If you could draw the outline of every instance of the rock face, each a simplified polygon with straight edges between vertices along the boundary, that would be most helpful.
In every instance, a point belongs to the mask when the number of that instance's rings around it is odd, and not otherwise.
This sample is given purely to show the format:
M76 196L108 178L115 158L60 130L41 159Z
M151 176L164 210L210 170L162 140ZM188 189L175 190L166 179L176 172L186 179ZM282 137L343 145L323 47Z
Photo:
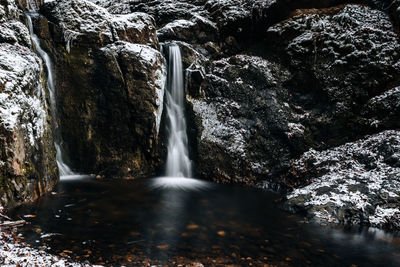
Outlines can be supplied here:
M267 186L272 181L280 183L287 169L291 164L291 160L310 148L324 149L346 143L382 129L393 129L399 126L394 118L398 113L395 85L399 83L399 45L389 18L385 13L365 6L349 5L317 10L298 10L293 17L266 29L264 41L247 49L240 54L217 60L209 59L209 63L204 63L203 79L188 85L190 95L197 91L189 100L193 105L198 134L198 168L201 175L219 181L228 182L263 183ZM189 83L197 67L193 66L187 70ZM222 164L215 164L216 160Z
M283 100L288 98L288 92L283 88L283 84L288 78L289 73L280 66L256 56L238 55L232 57L214 61L210 72L205 75L205 82L203 90L205 98L189 98L198 124L198 170L202 176L222 182L253 183L257 180L272 174L276 169L281 168L281 164L289 161L290 149L287 136L292 135L288 120L292 114L288 104ZM214 165L216 158L220 164ZM302 132L302 128L297 129Z
M295 161L291 170L293 176L301 180L310 179L311 183L307 186L296 189L288 195L286 205L290 208L298 209L307 211L307 215L314 220L329 222L336 222L356 224L366 224L378 227L384 227L396 229L400 228L400 212L399 208L400 194L400 132L391 130L380 133L359 141L346 144L329 150L318 152L312 149L302 155L299 159Z
M62 137L64 141L63 147L69 156L72 167L81 172L113 176L136 177L152 175L160 163L158 152L159 132L162 110L165 79L165 63L160 51L153 18L143 13L134 13L123 15L112 15L107 10L87 1L47 1L40 9L49 22L40 24L40 33L50 33L41 35L54 57L56 73L58 111Z
M0 128L0 204L10 206L35 199L52 189L58 180L58 171L55 159L55 152L50 122L46 100L45 75L43 70L42 61L33 51L28 30L23 23L19 20L22 14L13 1L3 1L0 5Z

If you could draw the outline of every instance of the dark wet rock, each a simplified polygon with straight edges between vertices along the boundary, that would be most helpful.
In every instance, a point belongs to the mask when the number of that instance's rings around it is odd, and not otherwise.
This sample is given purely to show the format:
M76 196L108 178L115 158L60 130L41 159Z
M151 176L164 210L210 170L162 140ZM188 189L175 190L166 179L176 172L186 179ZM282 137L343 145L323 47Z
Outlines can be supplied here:
M128 175L133 177L153 175L159 163L159 157L157 153L158 135L160 127L166 71L161 53L147 46L123 42L118 42L101 49L98 61L98 68L95 74L97 80L96 84L99 91L99 121L93 130L96 134L92 141L96 143L96 165L95 169L104 171L114 175ZM108 133L105 135L98 135L103 131ZM103 64L109 67L104 71ZM107 132L107 128L113 130Z
M115 15L89 1L65 1L46 2L41 9L48 20L50 38L41 35L55 59L59 121L64 148L72 166L81 172L120 177L139 177L154 174L160 162L158 154L159 131L162 110L165 78L165 63L160 51L153 18L145 13L135 13Z
M366 124L372 127L391 129L400 128L400 122L399 118L400 114L400 87L396 87L370 99L365 105L362 110L362 114L366 119Z
M391 130L331 149L319 152L312 149L305 153L293 163L291 171L293 178L309 184L296 189L287 196L286 205L288 209L306 211L308 218L316 221L355 224L365 224L373 226L400 229L400 212L398 208L400 203L400 166L399 162L400 144L400 132Z
M198 83L202 84L197 95L191 96L189 100L193 107L198 133L197 145L198 151L198 170L203 177L222 182L254 183L256 179L270 177L275 168L279 168L289 160L290 149L285 143L291 130L288 125L291 111L284 99L288 97L287 91L282 88L282 83L288 79L288 74L279 66L259 57L240 55L213 62L210 73L206 73L202 81L200 73ZM187 70L194 77L194 70ZM190 86L196 87L196 83Z
M327 10L303 10L290 19L269 28L270 38L262 43L250 48L248 53L262 56L238 55L214 61L208 57L209 61L187 69L187 88L195 115L193 122L198 133L198 168L201 175L217 181L232 182L257 183L263 181L279 180L280 175L286 172L291 160L310 148L325 148L340 145L381 129L392 129L398 127L395 119L398 115L397 106L396 90L390 90L391 86L399 82L399 46L389 18L382 12L364 6L350 5ZM378 126L370 125L379 119L375 116L381 116L382 123ZM286 181L288 186L294 181Z
M400 53L398 41L391 22L385 13L364 6L350 5L343 8L326 10L333 14L308 14L303 12L289 20L269 28L270 37L277 43L276 50L283 49L284 56L290 66L300 73L294 78L298 81L302 77L306 77L321 88L318 94L329 103L334 103L337 111L345 109L351 112L351 107L372 97L388 89L399 82L398 74L400 70Z
M28 30L19 19L21 12L13 2L9 1L7 7L0 3L0 143L0 201L2 205L12 206L34 200L52 189L58 180L58 171L55 159L55 151L46 98L47 97L42 60L33 52Z

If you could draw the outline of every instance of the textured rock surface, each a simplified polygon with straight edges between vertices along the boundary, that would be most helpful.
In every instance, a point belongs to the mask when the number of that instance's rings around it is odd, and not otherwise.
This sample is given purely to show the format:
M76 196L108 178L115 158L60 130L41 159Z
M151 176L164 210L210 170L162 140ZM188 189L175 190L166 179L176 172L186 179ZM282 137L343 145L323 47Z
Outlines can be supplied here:
M242 55L232 57L212 62L211 73L206 74L206 83L203 89L205 98L190 98L198 126L198 170L203 177L225 182L254 183L257 178L271 176L275 169L279 168L289 160L290 150L286 143L290 130L288 125L291 111L287 103L282 100L288 97L286 90L282 88L282 84L288 79L288 73L279 66L259 57ZM214 164L217 159L219 164Z
M293 176L301 181L309 180L309 185L296 189L288 195L286 204L289 208L307 211L307 216L314 220L329 222L337 222L355 224L365 224L374 226L400 229L400 223L400 131L386 131L359 141L343 145L329 150L318 152L312 149L302 155L299 159L295 161L291 170Z
M386 13L363 6L349 5L329 9L297 11L293 17L269 28L264 41L251 47L241 55L216 60L210 59L209 52L197 49L200 53L209 58L209 62L199 61L204 67L204 78L188 84L189 93L197 92L190 100L193 104L195 117L194 121L198 132L198 168L201 175L218 181L254 183L264 180L280 180L279 176L290 166L290 159L295 158L311 147L322 149L342 144L361 137L367 133L373 133L383 129L392 129L398 127L396 118L398 114L397 90L391 87L399 83L399 45L390 21ZM194 71L190 67L187 72L189 82ZM214 165L216 159L220 164ZM259 56L249 56L244 53Z
M20 12L12 1L6 1L7 5L0 4L0 10L5 11L0 17L0 128L0 204L11 206L36 199L41 195L52 189L58 180L58 171L55 161L55 151L49 117L46 104L46 95L44 85L44 73L41 59L33 52L28 30L19 20Z
M40 9L50 22L40 26L41 32L49 32L49 36L41 35L55 59L58 93L57 97L59 117L64 148L69 156L72 167L82 172L113 176L136 177L153 175L160 162L158 152L159 132L162 110L165 79L165 63L160 51L153 18L143 13L135 13L120 15L112 15L107 10L87 1L65 1L46 2ZM48 24L49 30L43 30Z

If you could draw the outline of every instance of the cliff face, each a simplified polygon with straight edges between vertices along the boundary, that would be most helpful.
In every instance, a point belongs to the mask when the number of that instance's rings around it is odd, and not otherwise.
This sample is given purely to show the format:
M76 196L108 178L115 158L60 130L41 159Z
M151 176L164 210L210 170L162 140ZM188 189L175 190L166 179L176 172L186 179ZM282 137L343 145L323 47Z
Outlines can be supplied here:
M58 115L64 142L63 146L69 156L72 167L82 172L111 176L138 177L154 174L160 161L158 152L159 132L163 103L164 86L166 77L165 63L160 51L153 18L145 13L132 13L124 15L112 15L106 10L88 1L56 1L48 2L41 6L41 11L46 17L36 24L41 36L54 57L57 79L57 89Z
M0 204L11 206L27 201L32 201L53 188L58 180L58 171L55 159L55 151L46 98L47 99L45 76L42 60L34 52L27 27L23 24L24 18L23 14L14 1L1 1L0 6Z

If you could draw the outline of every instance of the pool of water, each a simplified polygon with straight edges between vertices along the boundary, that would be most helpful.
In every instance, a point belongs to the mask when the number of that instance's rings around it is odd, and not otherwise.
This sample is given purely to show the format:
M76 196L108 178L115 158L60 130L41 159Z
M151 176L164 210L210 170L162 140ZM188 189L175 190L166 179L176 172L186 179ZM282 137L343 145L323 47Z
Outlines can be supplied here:
M279 195L256 189L194 181L183 181L184 186L176 186L179 180L154 179L130 180L97 180L93 178L63 180L53 193L33 204L16 208L10 212L15 218L22 217L31 223L21 229L25 241L35 246L56 254L67 255L77 260L112 266L142 266L146 264L171 266L198 262L208 266L262 266L266 264L276 264L282 266L310 265L315 266L349 266L353 264L360 266L400 266L400 240L397 235L372 228L345 228L337 226L322 226L304 223L300 217L286 213L279 209Z

